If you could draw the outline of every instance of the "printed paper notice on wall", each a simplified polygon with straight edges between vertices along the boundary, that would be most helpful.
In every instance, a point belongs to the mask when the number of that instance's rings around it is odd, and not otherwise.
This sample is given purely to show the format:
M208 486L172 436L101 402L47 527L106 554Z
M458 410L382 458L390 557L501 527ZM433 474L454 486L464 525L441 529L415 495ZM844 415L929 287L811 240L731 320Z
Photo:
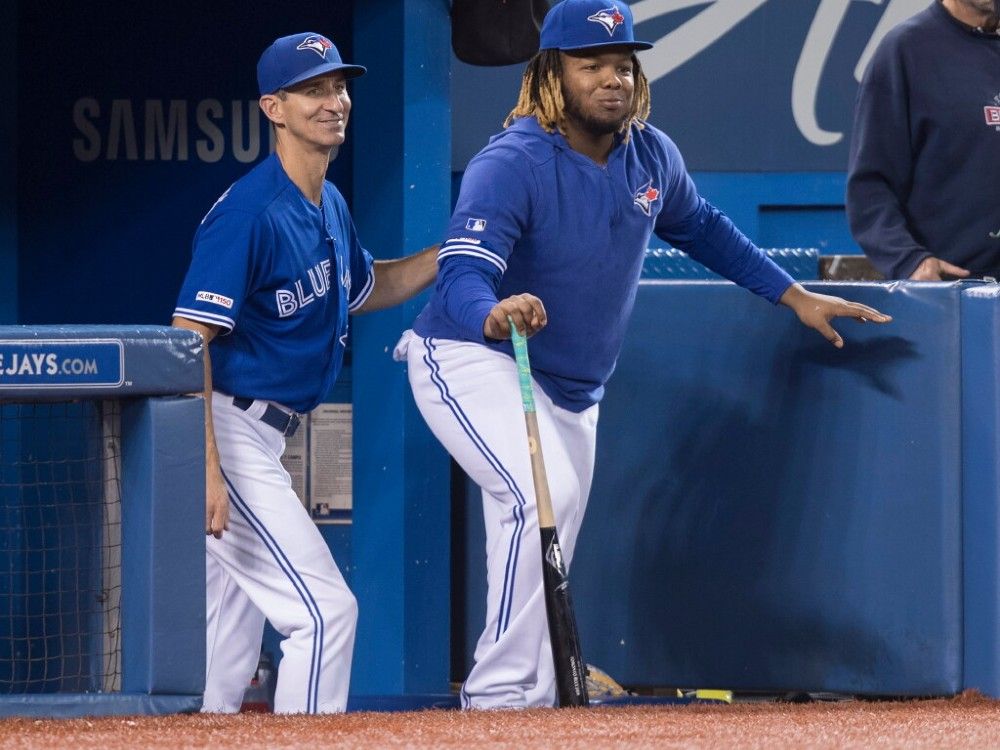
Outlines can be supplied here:
M320 404L311 414L309 446L309 468L311 495L311 515L316 522L344 522L352 508L352 405L344 403Z
M306 509L310 509L306 483L307 469L307 453L308 415L303 415L303 421L299 428L292 437L287 437L285 451L280 461L290 476L292 488Z

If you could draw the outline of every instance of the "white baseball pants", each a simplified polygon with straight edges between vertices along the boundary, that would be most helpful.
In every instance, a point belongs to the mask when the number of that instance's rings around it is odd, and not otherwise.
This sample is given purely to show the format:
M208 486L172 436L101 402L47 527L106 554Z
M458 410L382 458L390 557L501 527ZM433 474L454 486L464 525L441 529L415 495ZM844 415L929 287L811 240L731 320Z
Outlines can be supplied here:
M555 682L542 585L542 561L531 468L516 366L513 358L475 343L422 338L408 330L400 341L395 353L397 359L406 358L414 398L428 426L461 467L482 488L488 574L487 622L475 649L475 663L462 689L462 706L468 708L503 708L551 706L555 703ZM593 473L598 405L577 414L559 407L536 385L535 397L541 442L562 551L568 569L585 510Z
M276 713L332 713L346 710L358 606L319 531L291 487L290 478L279 461L285 447L285 436L258 419L266 402L255 402L247 412L234 407L230 396L213 394L214 427L224 478L230 493L229 529L220 540L207 536L207 671L203 712L237 712L258 661L265 617L284 638L275 695Z

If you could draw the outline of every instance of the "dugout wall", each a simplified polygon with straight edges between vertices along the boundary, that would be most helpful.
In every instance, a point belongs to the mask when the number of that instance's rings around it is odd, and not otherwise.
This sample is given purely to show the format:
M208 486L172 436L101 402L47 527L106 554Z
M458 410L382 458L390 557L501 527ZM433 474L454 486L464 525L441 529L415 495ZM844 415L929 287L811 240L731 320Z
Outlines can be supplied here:
M204 479L204 405L202 397L185 395L203 389L202 338L192 332L160 327L52 327L0 326L0 649L0 714L59 716L197 711L201 703L205 664Z
M884 695L950 695L969 687L1000 696L1000 572L997 461L1000 286L976 283L806 284L817 291L843 295L894 315L893 323L881 326L836 322L847 343L840 352L789 315L729 284L643 281L621 359L602 406L595 481L572 572L586 657L628 684Z
M782 308L776 308L729 283L643 280L622 354L601 406L595 479L570 574L585 659L635 688L714 688L764 693L827 692L884 696L952 695L970 687L1000 697L1000 483L996 453L1000 440L1000 285L979 283L805 284L816 291L843 295L894 315L894 322L883 327L836 321L847 343L839 352ZM484 612L483 532L478 493L475 489L458 515L462 577L455 582L466 607L456 614L458 674L469 667Z

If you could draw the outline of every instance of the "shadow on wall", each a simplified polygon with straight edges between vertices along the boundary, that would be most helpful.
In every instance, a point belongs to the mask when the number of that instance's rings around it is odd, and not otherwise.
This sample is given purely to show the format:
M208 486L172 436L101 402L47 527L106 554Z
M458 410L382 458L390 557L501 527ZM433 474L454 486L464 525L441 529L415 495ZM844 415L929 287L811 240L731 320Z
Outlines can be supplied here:
M894 429L867 428L861 407L845 401L844 381L878 401L909 409L906 368L923 358L916 341L900 336L851 337L848 357L811 333L792 331L786 357L751 352L754 340L731 337L726 357L687 348L688 335L665 335L676 366L665 371L663 350L627 350L628 363L615 374L602 410L595 488L574 563L573 582L580 604L585 655L628 684L779 690L832 690L878 693L888 670L903 684L931 683L914 651L934 661L943 646L930 640L942 614L929 614L930 630L907 632L906 614L892 621L893 607L907 613L916 573L903 564L878 565L891 549L919 550L924 542L932 565L948 556L897 517L896 498L883 497L867 480L884 458L872 452ZM725 362L758 368L745 376L745 387L734 386L725 378L696 376ZM913 512L934 501L933 487L913 502ZM872 589L884 592L879 601L868 598ZM594 558L595 537L605 551ZM844 560L845 550L854 550L858 559ZM906 436L894 435L889 443L906 442ZM599 630L594 621L595 610L603 617ZM862 425L856 434L844 428L852 424ZM660 374L654 388L649 373Z

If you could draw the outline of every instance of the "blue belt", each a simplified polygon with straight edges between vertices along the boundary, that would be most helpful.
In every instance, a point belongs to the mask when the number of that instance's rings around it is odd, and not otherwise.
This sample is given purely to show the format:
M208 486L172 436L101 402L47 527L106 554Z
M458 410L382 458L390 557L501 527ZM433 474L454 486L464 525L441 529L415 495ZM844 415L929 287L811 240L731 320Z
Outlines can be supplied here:
M269 402L259 420L282 433L286 437L292 437L300 425L300 416L296 413L287 413ZM242 410L247 411L254 402L254 399L233 397L233 405Z

